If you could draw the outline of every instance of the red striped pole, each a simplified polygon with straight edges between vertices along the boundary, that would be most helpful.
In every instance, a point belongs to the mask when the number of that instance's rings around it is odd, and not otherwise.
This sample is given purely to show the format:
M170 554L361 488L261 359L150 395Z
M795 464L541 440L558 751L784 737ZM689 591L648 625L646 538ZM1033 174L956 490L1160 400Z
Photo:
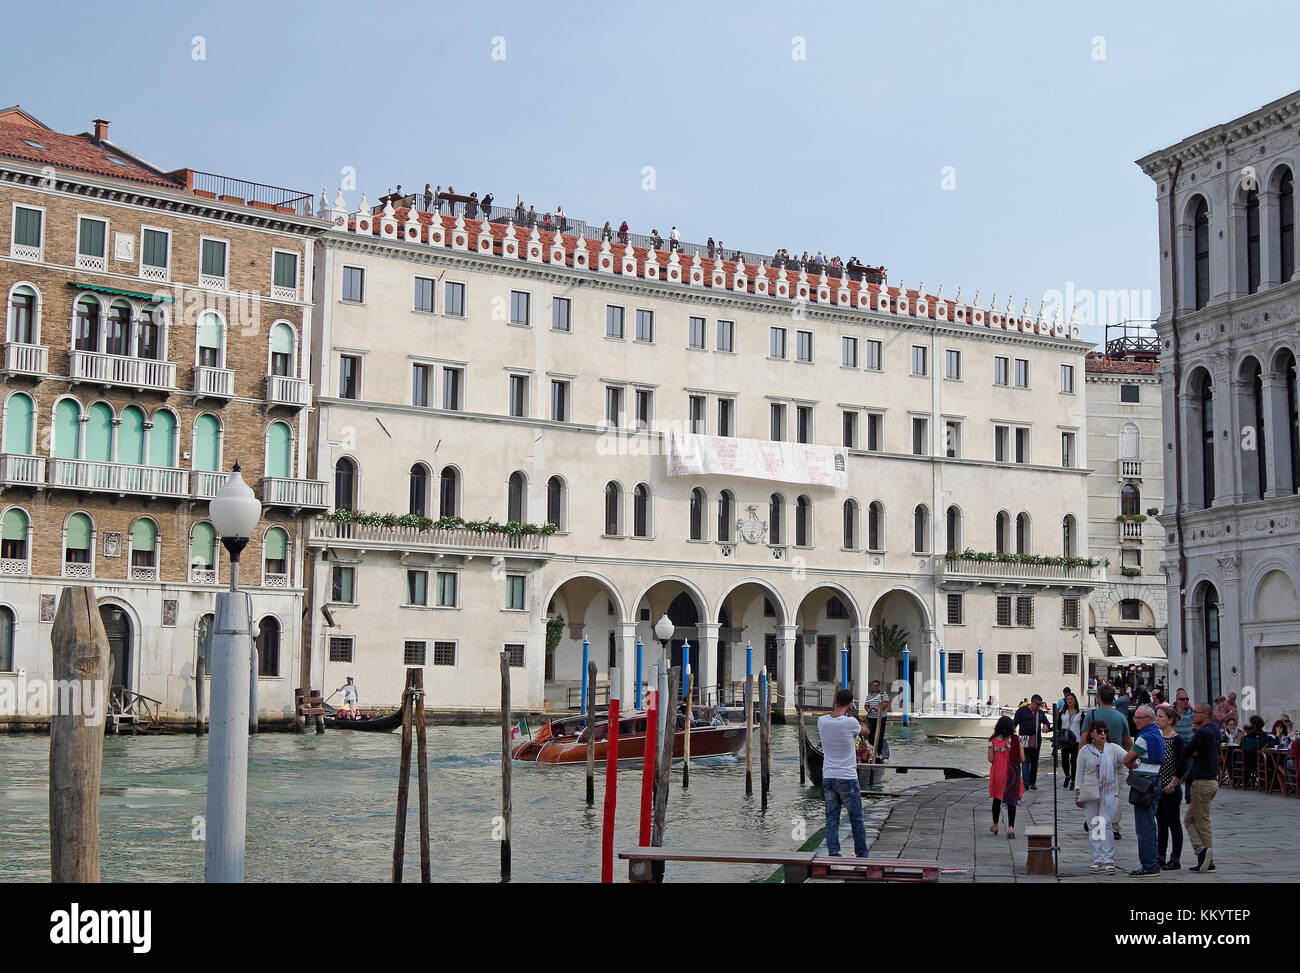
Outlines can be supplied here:
M641 801L640 833L639 838L641 847L649 847L651 838L651 825L655 761L658 739L658 691L650 691L648 695Z
M601 882L607 884L613 882L613 851L617 794L617 779L619 736L620 674L616 667L609 672L609 704L607 718L607 753L602 848Z

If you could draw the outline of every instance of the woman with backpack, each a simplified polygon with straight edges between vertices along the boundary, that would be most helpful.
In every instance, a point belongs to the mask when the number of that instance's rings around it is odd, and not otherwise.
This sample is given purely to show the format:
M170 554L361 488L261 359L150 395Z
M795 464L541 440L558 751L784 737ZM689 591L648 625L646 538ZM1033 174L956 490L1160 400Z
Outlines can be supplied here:
M1004 715L997 722L988 743L988 760L990 764L989 793L992 800L992 813L993 823L989 831L995 836L998 832L1001 805L1006 804L1008 822L1007 837L1013 840L1017 804L1025 789L1020 775L1024 756L1012 718Z

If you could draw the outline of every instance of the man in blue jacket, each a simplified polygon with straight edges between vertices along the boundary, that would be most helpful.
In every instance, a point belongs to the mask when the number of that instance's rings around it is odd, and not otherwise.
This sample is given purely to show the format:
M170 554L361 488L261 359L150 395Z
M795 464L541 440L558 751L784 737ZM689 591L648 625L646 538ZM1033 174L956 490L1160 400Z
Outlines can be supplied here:
M1017 710L1014 720L1016 731L1020 736L1021 745L1024 752L1024 760L1022 768L1022 780L1028 789L1036 789L1036 780L1042 736L1041 731L1044 726L1051 731L1051 725L1042 707L1043 700L1040 695L1034 694L1027 705L1021 707Z

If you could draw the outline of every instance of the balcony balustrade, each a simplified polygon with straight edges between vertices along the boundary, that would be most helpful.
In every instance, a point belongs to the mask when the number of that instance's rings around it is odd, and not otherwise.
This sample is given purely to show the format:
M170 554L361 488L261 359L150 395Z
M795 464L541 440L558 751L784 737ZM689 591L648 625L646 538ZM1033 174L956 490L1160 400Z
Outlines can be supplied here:
M142 390L149 389L168 392L175 390L175 364L171 362L107 354L74 349L71 353L69 375L74 380L95 382L107 385L120 385Z
M234 371L229 369L198 365L194 370L194 392L202 396L224 398L231 398L234 394Z
M1041 564L978 560L969 558L939 558L942 577L955 580L968 579L1039 582L1044 583L1093 583L1105 580L1105 566Z
M0 577L6 576L11 577L21 577L30 575L30 560L26 558L4 558L0 560Z
M433 530L422 531L406 527L387 527L379 525L337 523L325 520L313 520L310 529L310 539L324 541L357 541L381 544L399 549L417 549L452 548L509 553L520 551L549 552L549 536L542 534L526 534L512 535L474 531L467 529Z
M228 473L203 471L193 471L191 475L191 491L190 495L193 499L212 500L228 478Z
M43 345L27 344L16 342L6 342L3 347L3 369L10 374L40 376L48 374L48 347Z
M311 405L311 385L307 380L285 376L268 375L266 382L266 401L270 405L297 407L305 407Z
M1125 459L1120 461L1121 468L1120 473L1120 478L1142 480L1142 460L1129 460Z
M1126 520L1118 522L1119 530L1119 535L1121 540L1142 540L1143 526L1142 522Z
M53 458L50 462L49 486L53 489L71 489L124 494L132 493L158 497L189 497L189 471L175 468L144 466L88 460Z
M272 477L263 477L262 488L262 500L264 504L278 506L290 507L296 509L308 508L327 509L327 481Z
M41 487L45 482L46 459L40 456L16 454L0 454L0 488L19 486Z

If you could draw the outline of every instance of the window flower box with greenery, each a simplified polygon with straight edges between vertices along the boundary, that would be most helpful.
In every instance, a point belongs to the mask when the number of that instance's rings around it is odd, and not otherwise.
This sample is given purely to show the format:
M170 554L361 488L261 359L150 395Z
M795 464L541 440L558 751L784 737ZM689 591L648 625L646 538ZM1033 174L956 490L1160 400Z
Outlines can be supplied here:
M480 521L467 521L459 517L443 517L433 519L414 514L401 514L357 511L341 509L322 515L325 520L336 524L408 529L422 532L452 530L465 530L480 534L498 534L510 536L535 535L552 535L558 530L554 524L535 524L514 522L499 523L492 520Z
M1128 515L1124 514L1120 514L1115 517L1116 522L1121 523L1127 521L1139 523L1145 522L1148 518L1148 516L1144 514Z
M1122 567L1121 572L1124 577L1139 577L1142 573L1142 569L1137 567Z
M1107 558L1098 559L1075 556L1060 556L995 552L977 552L969 548L961 552L949 550L945 555L945 559L949 562L965 560L986 563L1026 564L1074 568L1079 567L1093 568L1103 565L1110 566Z

